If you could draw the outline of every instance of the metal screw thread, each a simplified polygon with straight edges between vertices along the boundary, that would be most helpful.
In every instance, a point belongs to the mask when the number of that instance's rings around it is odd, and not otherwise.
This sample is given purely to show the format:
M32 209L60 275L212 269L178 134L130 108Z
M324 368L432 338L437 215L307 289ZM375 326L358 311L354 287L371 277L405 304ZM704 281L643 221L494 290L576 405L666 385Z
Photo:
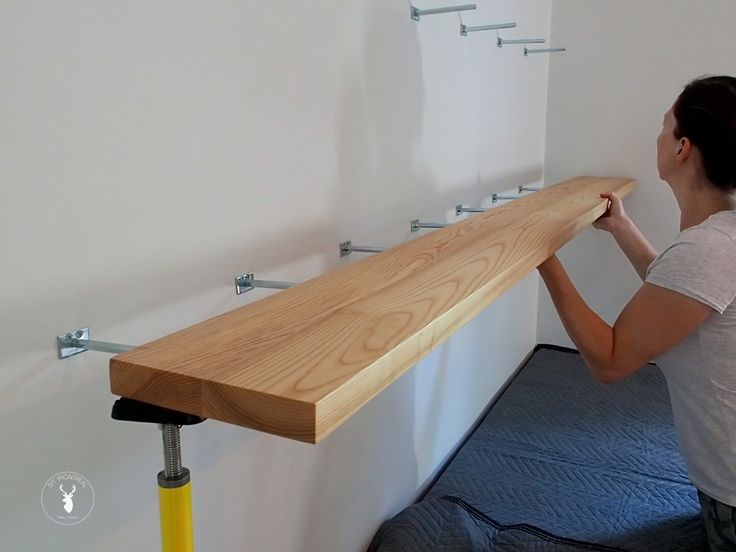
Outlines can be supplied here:
M162 424L161 428L162 430L164 454L164 475L166 479L176 479L182 476L182 471L181 448L179 425L167 424Z

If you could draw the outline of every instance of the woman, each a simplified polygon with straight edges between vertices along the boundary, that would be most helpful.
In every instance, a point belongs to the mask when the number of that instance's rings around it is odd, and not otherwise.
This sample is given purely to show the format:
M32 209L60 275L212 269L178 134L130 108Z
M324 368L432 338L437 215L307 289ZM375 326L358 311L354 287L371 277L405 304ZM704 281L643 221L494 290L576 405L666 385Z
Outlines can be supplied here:
M609 200L608 210L593 226L611 233L644 282L611 327L586 306L555 255L538 267L565 328L589 368L601 382L610 383L629 375L655 358L668 383L678 438L690 477L698 491L710 549L736 551L736 300L736 176L736 78L722 76L698 79L687 85L664 118L662 131L657 142L657 163L660 177L670 185L681 211L680 232L671 245L658 255L624 211L620 198L610 191L600 195Z

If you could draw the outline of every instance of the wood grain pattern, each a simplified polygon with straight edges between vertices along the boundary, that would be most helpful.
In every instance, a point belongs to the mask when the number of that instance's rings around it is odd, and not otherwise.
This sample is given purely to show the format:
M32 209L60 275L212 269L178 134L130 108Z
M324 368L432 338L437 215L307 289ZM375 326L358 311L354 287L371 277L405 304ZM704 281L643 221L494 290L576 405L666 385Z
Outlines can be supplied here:
M605 212L607 200L599 198L599 193L612 190L625 197L636 185L631 179L579 177L555 185L369 257L119 355L110 360L111 391L115 394L311 443L319 442L362 406L493 301Z

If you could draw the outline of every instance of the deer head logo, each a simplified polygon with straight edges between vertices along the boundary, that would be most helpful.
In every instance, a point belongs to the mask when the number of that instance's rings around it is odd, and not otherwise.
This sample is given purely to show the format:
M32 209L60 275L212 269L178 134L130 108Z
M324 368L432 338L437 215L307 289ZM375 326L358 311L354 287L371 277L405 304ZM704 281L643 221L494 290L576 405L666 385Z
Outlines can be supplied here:
M51 521L60 525L74 525L80 523L89 517L94 507L94 491L90 482L81 474L69 471L63 471L55 474L48 478L41 491L41 505L46 515Z
M64 508L67 513L71 513L74 507L72 499L73 494L76 490L76 486L74 484L71 493L66 493L63 489L63 485L60 485L59 488L63 495Z

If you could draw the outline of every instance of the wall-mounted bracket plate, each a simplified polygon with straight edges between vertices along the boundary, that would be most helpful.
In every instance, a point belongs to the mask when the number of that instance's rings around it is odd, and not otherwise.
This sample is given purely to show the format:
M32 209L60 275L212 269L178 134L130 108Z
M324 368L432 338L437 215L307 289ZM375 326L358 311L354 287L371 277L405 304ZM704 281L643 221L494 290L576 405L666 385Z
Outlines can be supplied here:
M251 284L254 279L254 273L250 272L237 277L235 279L236 294L239 295L253 290L254 286Z
M57 347L59 359L64 359L86 351L88 350L83 347L79 347L78 344L75 344L75 340L90 340L89 328L82 328L80 329L57 337Z

